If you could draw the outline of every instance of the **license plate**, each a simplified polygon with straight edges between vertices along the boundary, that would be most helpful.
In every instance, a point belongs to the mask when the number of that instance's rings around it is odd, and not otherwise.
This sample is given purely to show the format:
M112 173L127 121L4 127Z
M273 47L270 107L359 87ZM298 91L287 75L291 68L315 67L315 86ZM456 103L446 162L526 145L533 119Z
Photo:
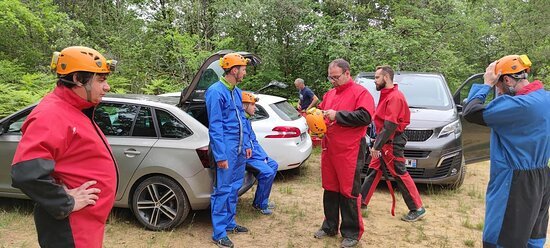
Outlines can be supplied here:
M417 160L415 159L406 159L405 162L406 167L415 168L417 167Z

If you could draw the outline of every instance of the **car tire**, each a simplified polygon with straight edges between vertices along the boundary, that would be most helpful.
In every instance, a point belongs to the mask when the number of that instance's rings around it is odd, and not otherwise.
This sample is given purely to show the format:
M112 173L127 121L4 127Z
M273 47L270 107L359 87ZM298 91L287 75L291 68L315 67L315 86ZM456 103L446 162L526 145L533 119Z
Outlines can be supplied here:
M459 172L459 176L455 182L446 186L446 188L451 190L455 190L461 187L463 183L466 176L466 166L464 165L462 165L460 170Z
M134 191L131 203L132 211L139 222L148 229L154 231L167 230L172 229L180 225L186 218L190 210L190 204L184 191L180 185L170 178L162 176L154 176L141 181Z

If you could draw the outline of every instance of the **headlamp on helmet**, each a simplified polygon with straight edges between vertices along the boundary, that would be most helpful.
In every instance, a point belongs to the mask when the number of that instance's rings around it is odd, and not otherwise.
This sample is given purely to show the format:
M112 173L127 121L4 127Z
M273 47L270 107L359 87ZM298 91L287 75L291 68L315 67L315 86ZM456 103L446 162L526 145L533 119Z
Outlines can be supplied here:
M117 64L116 60L111 60L107 61L103 55L97 51L91 48L79 46L75 46L71 47L67 47L60 52L53 52L50 68L60 76L79 71L97 73L108 73L113 72Z
M523 79L527 78L527 74L530 70L532 64L527 55L509 55L505 56L498 60L495 66L495 73L498 74L499 72L503 75L508 75L514 78L519 79Z

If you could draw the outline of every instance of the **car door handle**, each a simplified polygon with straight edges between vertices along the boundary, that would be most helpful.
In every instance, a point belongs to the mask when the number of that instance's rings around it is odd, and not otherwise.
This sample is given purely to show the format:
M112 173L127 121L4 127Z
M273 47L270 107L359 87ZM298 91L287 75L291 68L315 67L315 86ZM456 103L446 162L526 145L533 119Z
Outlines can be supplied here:
M140 155L141 153L141 152L134 149L129 149L123 152L126 154L129 155Z

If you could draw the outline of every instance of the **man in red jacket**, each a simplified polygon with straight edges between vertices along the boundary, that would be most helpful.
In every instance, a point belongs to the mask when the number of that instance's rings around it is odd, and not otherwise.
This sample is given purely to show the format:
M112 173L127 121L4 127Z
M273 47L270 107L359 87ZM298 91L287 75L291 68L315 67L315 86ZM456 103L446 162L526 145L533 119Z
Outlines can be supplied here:
M118 178L117 167L109 145L105 137L93 119L95 107L110 89L106 80L117 61L108 61L96 50L85 47L68 47L54 54L51 65L58 75L57 87L50 93L44 97L28 116L21 129L23 134L18 146L13 160L11 174L13 187L18 188L35 202L34 216L40 247L102 247L104 228L108 215L114 204Z
M426 214L426 210L422 206L421 199L415 184L407 171L405 166L404 147L407 141L403 133L406 127L410 122L410 111L404 95L398 89L398 85L393 83L394 72L390 66L385 65L377 67L375 73L375 79L376 89L381 92L379 102L374 117L374 122L376 129L376 139L373 146L370 150L372 158L369 168L369 172L362 186L363 204L367 206L371 198L382 175L382 170L381 165L385 167L395 179L405 201L410 211L400 219L404 221L412 222L420 219ZM392 216L394 210L395 202L394 198L392 206ZM393 199L393 191L390 184L388 184L391 192Z
M364 164L364 157L366 149L365 134L374 112L374 100L370 93L363 87L355 83L350 74L350 67L348 62L342 59L336 59L329 64L328 71L328 80L335 86L325 94L319 108L324 110L325 120L327 124L327 130L322 142L321 168L322 180L322 185L324 189L323 203L325 218L321 227L314 235L315 239L327 236L335 236L339 230L344 238L341 244L342 247L351 247L356 246L362 235L364 229L361 215L360 172ZM343 217L340 227L338 229L339 214Z

